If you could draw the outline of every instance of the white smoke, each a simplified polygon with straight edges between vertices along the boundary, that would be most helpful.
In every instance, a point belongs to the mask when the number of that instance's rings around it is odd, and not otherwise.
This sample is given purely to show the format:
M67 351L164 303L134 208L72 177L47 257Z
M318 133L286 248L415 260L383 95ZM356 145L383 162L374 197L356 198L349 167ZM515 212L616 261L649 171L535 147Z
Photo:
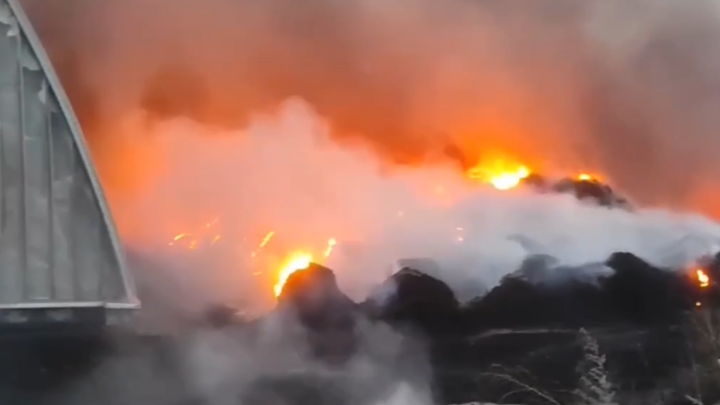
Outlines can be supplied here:
M359 321L363 345L343 369L330 368L311 359L303 334L279 312L272 312L251 334L241 328L211 332L168 324L177 313L194 316L209 303L230 299L251 307L270 293L277 269L271 260L250 259L247 248L256 247L268 229L276 232L276 238L266 245L267 255L280 255L315 243L321 250L328 237L337 237L338 245L326 264L335 270L341 288L358 300L387 277L393 260L405 257L431 257L439 263L439 276L465 298L497 283L502 276L518 269L527 255L542 254L552 256L558 266L577 266L604 261L614 251L629 251L660 266L679 267L719 249L720 225L705 218L656 209L631 212L595 207L561 195L538 195L521 189L504 192L464 180L457 172L441 166L387 170L362 149L329 141L329 126L300 100L290 100L273 116L258 117L241 133L225 133L185 120L167 121L150 126L128 123L129 134L152 132L155 151L166 160L160 181L138 198L114 209L139 218L128 242L144 251L145 268L135 268L145 305L144 316L148 323L171 335L170 366L160 358L166 350L146 349L106 361L93 375L92 384L83 381L71 395L72 401L99 392L113 396L117 403L133 403L151 398L159 405L195 398L211 405L233 404L256 389L258 381L264 377L346 382L342 395L376 405L432 404L426 358L420 345L412 357L412 376L403 375L391 366L400 352L408 350L408 342L385 326ZM217 244L201 244L194 250L166 245L173 239L168 227L179 223L178 214L200 218L217 217L222 237ZM582 271L603 271L602 266L587 266Z
M387 325L375 324L359 318L356 332L363 337L353 357L341 367L332 366L312 358L304 329L284 312L272 312L259 323L236 325L221 329L196 327L177 333L165 331L164 335L139 340L119 340L112 355L105 357L89 377L72 382L53 403L72 405L98 402L120 405L142 403L158 405L201 404L205 405L347 403L364 403L370 405L429 405L433 403L430 391L430 376L426 354L421 346L409 346L406 338L398 334ZM399 356L410 354L411 367L397 368Z
M386 279L393 260L409 257L430 257L441 265L440 277L454 287L477 286L478 290L496 285L501 277L518 269L527 255L542 254L554 257L558 266L578 266L601 262L617 251L629 251L658 266L680 268L701 256L716 252L720 247L720 225L704 217L655 209L642 209L630 212L587 205L567 195L538 195L525 190L497 191L486 185L467 182L457 172L441 166L387 170L362 149L329 141L331 128L300 100L289 100L273 115L256 117L244 132L226 133L185 120L167 121L152 127L156 147L166 159L166 170L152 190L116 210L142 218L143 227L134 230L148 246L165 246L173 235L155 224L176 222L178 213L221 217L223 240L217 246L194 250L164 249L155 256L176 257L177 277L190 277L192 287L215 298L251 300L258 290L270 291L277 270L268 262L252 262L241 245L257 245L265 232L272 230L278 235L268 244L267 251L280 256L294 249L313 247L319 252L328 238L335 237L339 243L326 264L336 271L340 287L356 299L362 299L372 287Z

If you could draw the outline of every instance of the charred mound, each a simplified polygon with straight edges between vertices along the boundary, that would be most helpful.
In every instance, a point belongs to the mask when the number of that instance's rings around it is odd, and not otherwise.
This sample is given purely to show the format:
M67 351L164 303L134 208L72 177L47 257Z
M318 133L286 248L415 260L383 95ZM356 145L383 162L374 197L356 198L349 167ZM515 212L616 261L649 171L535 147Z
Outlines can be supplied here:
M553 263L540 257L532 257L516 272L507 276L487 294L466 304L458 305L452 292L442 281L412 269L404 269L389 280L395 284L397 293L392 299L386 298L384 311L379 312L389 324L412 324L427 332L437 397L448 403L479 401L496 402L507 395L507 387L498 385L491 378L478 385L478 377L499 364L510 370L522 370L536 377L532 384L554 392L570 392L578 383L577 366L583 357L583 342L579 329L590 331L606 355L620 392L648 393L663 387L664 381L675 381L680 370L686 370L692 362L687 355L687 325L703 313L695 311L699 302L702 308L718 306L720 302L716 284L701 287L692 272L657 268L631 253L618 252L589 272L582 269L552 267ZM703 267L712 279L720 277L720 257L714 257ZM434 306L444 309L429 317L426 308Z
M553 185L553 191L560 193L570 193L580 200L590 200L595 202L599 205L609 207L616 207L629 208L629 204L627 200L619 195L608 185L594 179L583 180L581 179L571 179L567 178L559 181Z
M363 307L370 316L388 321L395 324L401 324L414 326L426 334L450 333L455 332L459 324L460 305L453 292L446 284L436 278L417 270L405 267L393 275L387 280L363 303Z
M353 353L357 342L355 334L358 306L339 289L334 272L330 269L312 262L308 268L294 273L288 278L278 299L278 311L290 312L305 329L308 341L315 357L331 362L343 362Z
M294 273L289 276L278 299L278 306L283 307L292 307L297 313L299 319L306 326L312 328L321 328L328 327L351 320L356 310L356 304L339 289L334 272L330 269L312 262L308 268Z
M506 277L487 294L463 306L459 305L450 288L438 279L413 269L405 268L391 277L381 288L386 298L379 309L377 300L373 303L374 314L391 323L410 323L433 336L451 333L468 333L500 328L551 327L580 328L622 323L640 325L665 324L677 324L686 312L701 306L720 306L720 293L714 284L703 288L690 272L656 268L631 253L620 252L612 255L601 265L609 268L607 275L591 277L565 277L562 281L544 280L538 266L524 266L521 270ZM576 269L552 268L546 271L584 274ZM717 268L708 267L706 271L713 277L720 276ZM394 286L394 294L387 295L388 285Z
M523 184L544 193L558 193L574 195L578 199L582 201L589 201L601 206L612 208L616 208L631 209L631 205L627 199L621 196L608 185L596 179L592 179L564 178L558 181L553 181L537 174L533 174L524 179Z

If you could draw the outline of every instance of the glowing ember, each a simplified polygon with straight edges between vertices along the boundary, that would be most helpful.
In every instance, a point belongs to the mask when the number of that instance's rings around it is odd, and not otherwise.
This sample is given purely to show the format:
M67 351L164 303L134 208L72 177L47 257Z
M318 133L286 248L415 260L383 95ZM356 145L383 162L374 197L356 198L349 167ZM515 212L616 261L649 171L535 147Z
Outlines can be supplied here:
M275 233L274 231L269 231L265 236L261 242L258 246L251 254L251 258L256 258L260 250L266 246L272 239L274 237Z
M215 233L211 239L208 230L218 224L219 218L216 218L211 221L204 224L202 228L193 232L187 232L178 234L171 239L173 240L167 244L170 246L174 246L181 245L181 241L185 242L184 246L192 251L198 248L201 243L206 244L214 245L221 239L221 235Z
M497 160L494 164L489 166L481 165L475 166L467 172L468 178L479 180L490 184L498 190L508 190L517 186L522 180L530 175L531 171L523 165L511 164L501 160Z
M699 284L701 288L705 288L709 286L710 280L709 276L701 269L696 269L696 274Z
M279 296L289 276L297 271L307 269L312 261L312 255L301 251L298 251L291 254L290 257L284 266L280 269L278 280L274 287L274 293L277 298Z
M327 258L331 255L334 248L337 243L337 242L335 238L330 238L328 242L328 244L324 252L324 257Z
M595 182L599 182L603 181L602 177L596 174L591 174L586 172L582 172L576 176L576 179L580 181Z
M268 244L273 237L275 233L274 231L269 231L271 232L268 232L258 247L261 248L263 247Z

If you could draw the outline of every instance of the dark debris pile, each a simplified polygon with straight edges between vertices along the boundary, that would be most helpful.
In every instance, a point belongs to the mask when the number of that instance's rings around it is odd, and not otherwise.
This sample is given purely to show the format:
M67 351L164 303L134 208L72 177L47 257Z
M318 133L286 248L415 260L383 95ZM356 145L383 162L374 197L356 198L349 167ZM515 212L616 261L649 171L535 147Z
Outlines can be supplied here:
M532 174L523 180L522 184L535 190L542 193L556 193L573 195L581 201L588 201L601 206L612 208L618 208L631 210L632 206L628 199L622 196L615 190L611 186L593 178L563 178L559 180L552 180L537 174Z
M358 330L358 319L367 319L391 325L402 334L423 339L430 347L437 396L443 401L458 402L482 399L492 401L490 388L479 391L472 381L461 382L466 377L499 363L520 366L546 377L562 391L576 384L575 366L582 351L577 338L579 328L604 331L602 344L606 345L609 360L623 381L631 381L633 391L658 389L659 381L675 378L672 370L688 365L687 348L684 332L677 332L696 311L720 306L720 286L711 280L720 279L720 254L701 261L702 269L711 281L706 287L700 284L694 269L679 270L657 268L631 253L619 252L610 256L603 264L614 271L594 279L566 279L562 282L543 282L542 272L533 266L526 266L506 277L488 293L462 305L447 285L437 278L407 266L394 274L362 303L354 304L340 291L325 267L316 266L292 276L290 286L280 300L280 308L290 305L297 313L316 343L327 346L329 342L316 339L319 335L335 341L336 347L346 351L345 358L350 358L364 336ZM294 297L308 293L317 301L299 304ZM524 331L517 334L497 331ZM329 328L333 334L323 335ZM337 345L339 336L344 343Z

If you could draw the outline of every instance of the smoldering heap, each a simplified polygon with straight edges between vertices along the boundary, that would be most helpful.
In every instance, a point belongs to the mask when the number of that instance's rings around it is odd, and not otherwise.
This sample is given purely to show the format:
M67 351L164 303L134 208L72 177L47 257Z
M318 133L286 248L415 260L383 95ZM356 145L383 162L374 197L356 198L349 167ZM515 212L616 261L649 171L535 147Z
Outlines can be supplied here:
M554 193L569 194L581 201L587 201L605 207L613 208L632 209L632 206L628 199L619 194L609 185L591 176L567 177L555 180L533 173L522 180L522 184L540 193Z
M279 297L277 311L290 311L304 328L312 351L315 356L331 362L341 362L347 359L353 352L357 343L355 337L355 325L358 306L338 288L333 270L312 262L307 269L293 273L287 280Z
M627 323L639 325L678 324L687 312L702 307L715 307L720 305L720 290L713 280L720 276L720 254L710 258L702 268L683 271L657 268L631 253L617 251L601 264L612 270L610 275L590 276L577 269L566 267L553 267L544 256L530 256L518 271L504 277L500 284L485 295L477 298L465 305L460 305L447 285L438 279L414 269L403 268L385 283L395 285L395 293L378 309L377 300L370 298L373 315L390 322L415 325L430 335L438 336L450 333L477 333L497 328L540 327L576 328ZM703 282L698 280L698 270L711 281ZM553 272L568 274L560 280L551 276Z
M210 405L217 390L199 392L188 381L178 360L188 347L178 343L187 334L207 332L238 343L222 354L231 362L246 359L233 357L232 350L250 351L250 356L281 356L300 347L302 360L299 369L282 366L253 369L251 375L223 374L222 390L235 404L364 405L380 402L399 379L417 372L418 347L429 357L429 369L422 383L432 388L435 403L499 402L500 398L519 392L517 387L498 386L479 378L498 363L509 368L521 368L538 377L532 387L553 392L559 403L574 403L563 395L574 390L578 383L577 366L583 352L582 327L594 336L605 354L619 392L640 393L665 390L667 381L679 381L678 371L690 368L684 324L705 309L720 307L720 253L699 260L695 269L659 269L631 253L617 252L600 264L612 270L603 274L556 266L544 257L529 257L517 271L506 276L495 288L469 302L460 302L450 287L421 266L422 260L408 260L407 265L384 281L363 302L355 303L342 292L331 269L315 264L289 275L274 311L259 319L246 320L228 305L216 305L178 334L133 337L123 345L123 357L130 351L144 360L153 359L153 369L180 387L167 393L167 400L152 402L167 405ZM125 404L150 401L140 386L154 383L130 373L122 373L123 388L131 378L138 393L134 401L118 399L112 403ZM399 350L387 350L398 342L370 336L374 326L389 329L399 336ZM99 378L97 384L108 384L109 390L93 388L93 393L107 400L117 380ZM87 342L74 343L73 362L90 355ZM702 393L709 402L720 398L716 384L709 380ZM533 403L532 392L512 396L512 403ZM54 395L67 387L38 389L38 396ZM372 372L354 374L359 357ZM271 327L274 341L267 347L261 336ZM66 375L68 362L63 360L55 374ZM9 375L18 376L15 364L28 364L26 357L23 363L13 363ZM97 356L81 364L97 365ZM568 277L549 277L563 271ZM88 367L74 373L89 374ZM174 316L164 310L163 319ZM688 391L677 390L680 399ZM152 304L145 291L145 304ZM118 345L117 336L109 346ZM664 400L652 403L678 403Z
M316 264L291 275L280 297L277 310L292 313L303 327L315 358L337 366L351 358L364 337L357 329L359 320L387 323L403 335L424 340L430 347L437 396L445 401L492 400L492 389L481 392L461 388L464 374L456 370L481 370L494 364L514 364L544 372L558 384L567 388L577 383L572 370L580 352L577 340L577 329L600 330L625 336L631 331L637 338L613 343L616 347L608 353L610 359L620 363L625 377L649 384L667 377L668 367L683 364L681 343L675 331L696 311L720 306L720 287L713 281L720 277L720 253L699 261L701 268L684 270L657 268L631 253L617 252L601 264L612 270L606 275L589 277L573 268L553 267L544 257L530 257L517 272L507 275L496 288L468 303L460 303L446 283L422 271L406 267L395 273L359 304L352 302L338 287L332 270ZM551 272L564 272L581 276L558 278L548 277ZM698 280L697 271L701 271L708 279ZM651 357L641 361L649 352L654 351Z

